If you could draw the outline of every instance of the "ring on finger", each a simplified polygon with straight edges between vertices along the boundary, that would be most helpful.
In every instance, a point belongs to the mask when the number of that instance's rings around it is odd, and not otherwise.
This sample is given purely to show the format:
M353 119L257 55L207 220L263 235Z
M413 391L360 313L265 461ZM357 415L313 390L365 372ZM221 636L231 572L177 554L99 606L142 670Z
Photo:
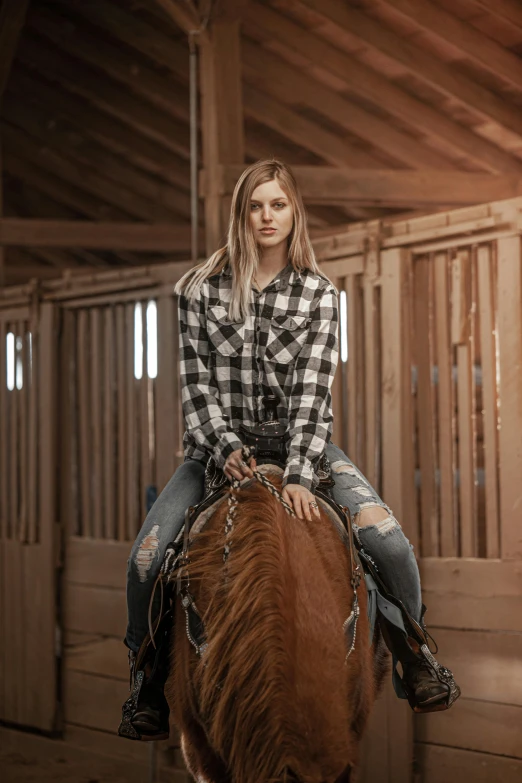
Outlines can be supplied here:
M309 501L309 506L313 508L318 508L318 506L317 502L313 501L311 501L310 503Z

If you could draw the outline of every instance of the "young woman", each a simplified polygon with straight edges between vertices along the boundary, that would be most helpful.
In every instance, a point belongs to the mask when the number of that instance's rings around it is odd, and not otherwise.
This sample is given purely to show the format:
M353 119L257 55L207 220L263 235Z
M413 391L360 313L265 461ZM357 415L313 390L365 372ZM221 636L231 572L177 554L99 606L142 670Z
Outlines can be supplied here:
M330 392L338 357L338 316L336 288L318 268L307 232L305 210L294 178L288 167L275 159L249 165L240 178L233 195L227 245L183 276L174 289L179 296L182 402L185 424L184 459L150 511L134 545L128 564L128 628L125 642L130 649L131 664L136 670L136 657L148 632L148 610L151 594L167 544L177 537L183 523L186 509L202 500L205 464L211 454L229 479L252 476L253 460L247 465L241 458L242 444L237 435L240 422L250 427L263 420L263 395L272 394L278 397L278 419L288 427L288 456L281 493L299 517L320 516L313 492L318 482L313 468L325 449L336 485L331 489L337 503L349 507L361 545L372 556L390 593L401 600L412 618L421 623L423 610L419 574L413 550L389 508L345 454L330 441L333 419ZM425 710L447 707L459 694L438 676L438 662L412 641L395 649L412 706ZM142 739L156 739L168 732L168 709L162 693L161 678L155 677L143 649L140 660L144 683L132 707L131 723Z

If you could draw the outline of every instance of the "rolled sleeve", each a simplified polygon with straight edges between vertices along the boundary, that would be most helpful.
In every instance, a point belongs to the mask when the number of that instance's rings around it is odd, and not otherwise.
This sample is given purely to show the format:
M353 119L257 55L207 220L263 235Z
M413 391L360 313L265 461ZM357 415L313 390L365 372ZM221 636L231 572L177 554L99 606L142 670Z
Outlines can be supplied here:
M283 478L282 485L299 484L309 489L314 489L318 482L314 468L331 437L333 426L333 415L331 390L338 360L338 314L337 295L334 287L330 283L321 294L312 316L312 320L306 340L297 357L293 374L292 391L288 407L288 456Z
M242 447L242 442L226 420L216 384L211 371L211 355L206 323L204 300L201 295L189 302L184 295L180 295L178 304L180 347L180 369L182 408L186 430L198 444L213 456L218 466L223 467L226 459L233 451Z

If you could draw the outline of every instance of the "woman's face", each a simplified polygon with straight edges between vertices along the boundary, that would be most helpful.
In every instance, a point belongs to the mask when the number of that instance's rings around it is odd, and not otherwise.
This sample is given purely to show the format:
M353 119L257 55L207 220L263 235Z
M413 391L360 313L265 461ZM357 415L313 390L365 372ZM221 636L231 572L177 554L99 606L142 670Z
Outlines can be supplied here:
M272 180L258 186L253 192L250 207L250 219L253 232L257 243L263 248L272 248L286 241L292 230L293 224L293 208L288 197L276 180Z

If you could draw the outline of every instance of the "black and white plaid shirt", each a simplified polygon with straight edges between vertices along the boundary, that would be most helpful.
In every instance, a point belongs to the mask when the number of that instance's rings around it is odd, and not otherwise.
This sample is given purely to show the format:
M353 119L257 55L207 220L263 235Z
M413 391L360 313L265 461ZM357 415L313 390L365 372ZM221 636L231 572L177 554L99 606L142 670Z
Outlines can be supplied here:
M338 321L337 293L335 287L323 277L308 270L297 273L289 263L262 292L251 288L251 313L244 322L231 322L227 315L231 294L231 272L229 266L206 280L198 297L190 303L183 294L179 298L180 358L182 405L186 429L183 440L185 456L206 462L211 452L221 468L230 453L243 446L237 434L240 422L249 427L260 423L264 417L263 395L274 394L280 399L277 409L279 421L286 426L289 437L287 463L282 484L298 483L309 489L316 486L315 463L330 440L333 422L331 388L338 357L337 325Z

